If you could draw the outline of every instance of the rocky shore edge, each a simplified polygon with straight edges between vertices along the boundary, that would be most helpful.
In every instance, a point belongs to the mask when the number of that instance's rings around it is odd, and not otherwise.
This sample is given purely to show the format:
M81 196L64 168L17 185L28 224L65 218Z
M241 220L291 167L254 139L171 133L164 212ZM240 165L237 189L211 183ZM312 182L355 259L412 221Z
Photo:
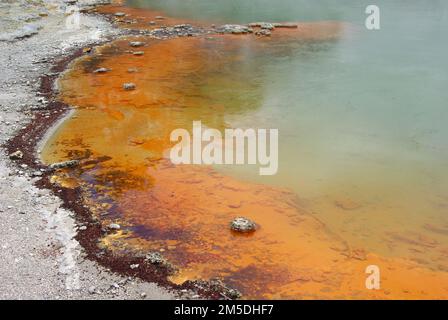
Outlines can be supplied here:
M123 33L116 29L103 17L80 12L80 28L66 28L66 8L77 1L20 1L1 3L0 68L0 142L2 146L0 160L0 231L2 235L0 251L2 282L1 299L176 299L182 297L191 298L191 292L173 291L125 272L120 272L120 266L109 267L105 261L98 261L90 247L94 246L94 239L79 233L80 222L86 219L87 211L76 202L78 195L77 190L63 190L47 184L48 169L40 163L36 149L42 136L69 111L69 107L55 100L54 82L72 60L86 52L86 48L109 41ZM91 8L106 1L81 1L77 2L83 8Z
M186 24L152 30L117 30L110 23L113 17L93 15L90 10L109 1L105 0L51 1L50 5L29 4L25 1L11 5L17 8L8 8L10 21L25 8L32 12L19 19L24 23L11 32L0 35L0 49L8 61L1 87L7 91L0 96L0 121L7 125L8 132L1 132L3 152L1 167L2 180L7 180L11 189L1 194L20 205L0 208L0 212L8 211L9 218L21 206L27 207L27 219L37 226L33 231L34 238L38 240L25 246L25 252L16 253L13 245L2 245L9 253L0 252L0 256L5 258L11 267L17 260L16 255L36 257L32 262L26 257L19 260L24 262L22 268L33 279L34 270L40 270L44 276L33 281L42 282L32 286L21 278L22 271L13 266L4 272L14 273L7 284L12 290L2 294L4 299L172 299L236 299L241 297L241 293L227 286L219 279L188 281L181 285L172 284L168 279L172 269L169 263L160 263L161 259L151 259L152 255L139 253L118 256L98 247L97 243L103 232L101 224L93 218L88 208L83 205L80 190L61 187L49 181L53 171L77 165L76 160L45 166L39 160L39 149L41 143L56 124L61 123L70 112L71 107L57 100L56 81L74 59L91 52L93 46L102 44L124 35L148 35L156 39L197 35L207 33L236 33L242 27L238 25L227 25L209 30ZM59 30L67 16L67 5L80 4L80 28ZM16 180L21 180L20 192L29 194L33 199L17 199L14 190L19 187ZM15 229L11 238L20 238L23 231ZM27 24L30 20L43 19L37 26ZM53 268L42 268L42 258L48 264ZM42 239L42 230L47 230L46 237ZM7 228L8 221L2 224L2 229ZM25 226L24 231L29 234L30 228ZM41 215L32 215L38 210ZM36 251L45 252L39 256ZM9 23L7 18L2 23Z

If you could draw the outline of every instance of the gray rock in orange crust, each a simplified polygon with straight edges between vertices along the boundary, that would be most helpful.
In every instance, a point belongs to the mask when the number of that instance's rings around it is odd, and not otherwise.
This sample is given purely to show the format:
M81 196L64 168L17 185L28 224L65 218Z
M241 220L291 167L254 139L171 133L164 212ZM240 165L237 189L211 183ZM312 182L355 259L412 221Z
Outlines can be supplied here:
M242 217L237 217L231 222L230 227L233 231L239 232L246 233L252 232L256 230L256 224L250 220L246 218Z

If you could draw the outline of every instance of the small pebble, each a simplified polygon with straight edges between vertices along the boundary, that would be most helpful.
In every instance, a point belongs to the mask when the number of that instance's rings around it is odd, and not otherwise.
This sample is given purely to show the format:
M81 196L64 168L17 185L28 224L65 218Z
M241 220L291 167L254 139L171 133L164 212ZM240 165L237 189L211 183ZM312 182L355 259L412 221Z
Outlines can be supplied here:
M128 90L135 90L136 86L134 83L124 83L123 85L123 89Z

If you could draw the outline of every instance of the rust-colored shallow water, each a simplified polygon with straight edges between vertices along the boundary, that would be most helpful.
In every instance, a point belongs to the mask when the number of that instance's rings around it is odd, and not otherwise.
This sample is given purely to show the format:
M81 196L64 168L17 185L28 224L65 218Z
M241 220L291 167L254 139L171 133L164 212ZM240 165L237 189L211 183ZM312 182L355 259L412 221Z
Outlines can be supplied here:
M289 190L232 178L209 167L188 165L174 166L163 156L170 146L169 135L174 128L190 128L193 120L202 120L207 126L220 129L227 127L227 117L245 115L258 106L263 88L257 79L259 65L240 63L249 59L254 59L265 50L281 55L288 48L280 45L284 41L334 38L341 30L337 23L308 24L296 32L285 31L270 39L257 39L252 36L220 36L174 39L163 41L145 38L119 40L97 49L95 53L77 60L60 81L61 99L75 107L75 112L48 141L42 155L47 163L73 158L106 160L93 163L86 162L79 168L54 174L54 182L81 186L86 201L105 226L112 222L121 224L123 229L102 239L101 243L118 252L129 250L159 251L179 269L169 280L178 283L191 279L221 277L231 286L241 290L245 298L448 298L448 275L443 268L430 270L410 261L398 258L385 258L351 245L305 210L295 194ZM253 219L260 227L254 234L244 236L230 232L229 221L240 215ZM376 264L381 268L382 290L367 290L365 286L365 267ZM436 247L431 239L421 236L410 240L417 251ZM448 248L437 246L439 265L448 265ZM145 47L133 48L128 45L131 40L146 41ZM126 92L121 86L127 82L136 83L136 90ZM112 69L106 73L92 73L100 67ZM351 207L349 199L340 206ZM143 55L134 55L131 51L142 51Z

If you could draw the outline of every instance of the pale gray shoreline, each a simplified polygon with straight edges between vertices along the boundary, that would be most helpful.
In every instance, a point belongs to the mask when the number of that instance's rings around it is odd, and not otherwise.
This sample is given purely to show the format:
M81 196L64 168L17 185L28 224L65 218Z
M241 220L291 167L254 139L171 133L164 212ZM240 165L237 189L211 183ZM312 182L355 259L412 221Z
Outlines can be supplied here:
M178 295L156 285L117 275L84 258L83 250L75 239L76 225L72 213L60 208L62 201L48 190L41 190L33 186L33 172L25 167L19 167L10 160L3 148L0 153L0 299L175 299ZM0 144L4 143L32 119L28 112L45 104L38 100L39 76L49 72L53 58L69 53L73 48L82 47L120 33L101 17L81 14L81 24L78 30L66 30L64 11L66 3L61 0L46 1L46 6L21 0L0 3L0 104ZM91 6L96 0L77 1ZM96 1L104 4L104 0ZM48 138L49 132L43 138Z

